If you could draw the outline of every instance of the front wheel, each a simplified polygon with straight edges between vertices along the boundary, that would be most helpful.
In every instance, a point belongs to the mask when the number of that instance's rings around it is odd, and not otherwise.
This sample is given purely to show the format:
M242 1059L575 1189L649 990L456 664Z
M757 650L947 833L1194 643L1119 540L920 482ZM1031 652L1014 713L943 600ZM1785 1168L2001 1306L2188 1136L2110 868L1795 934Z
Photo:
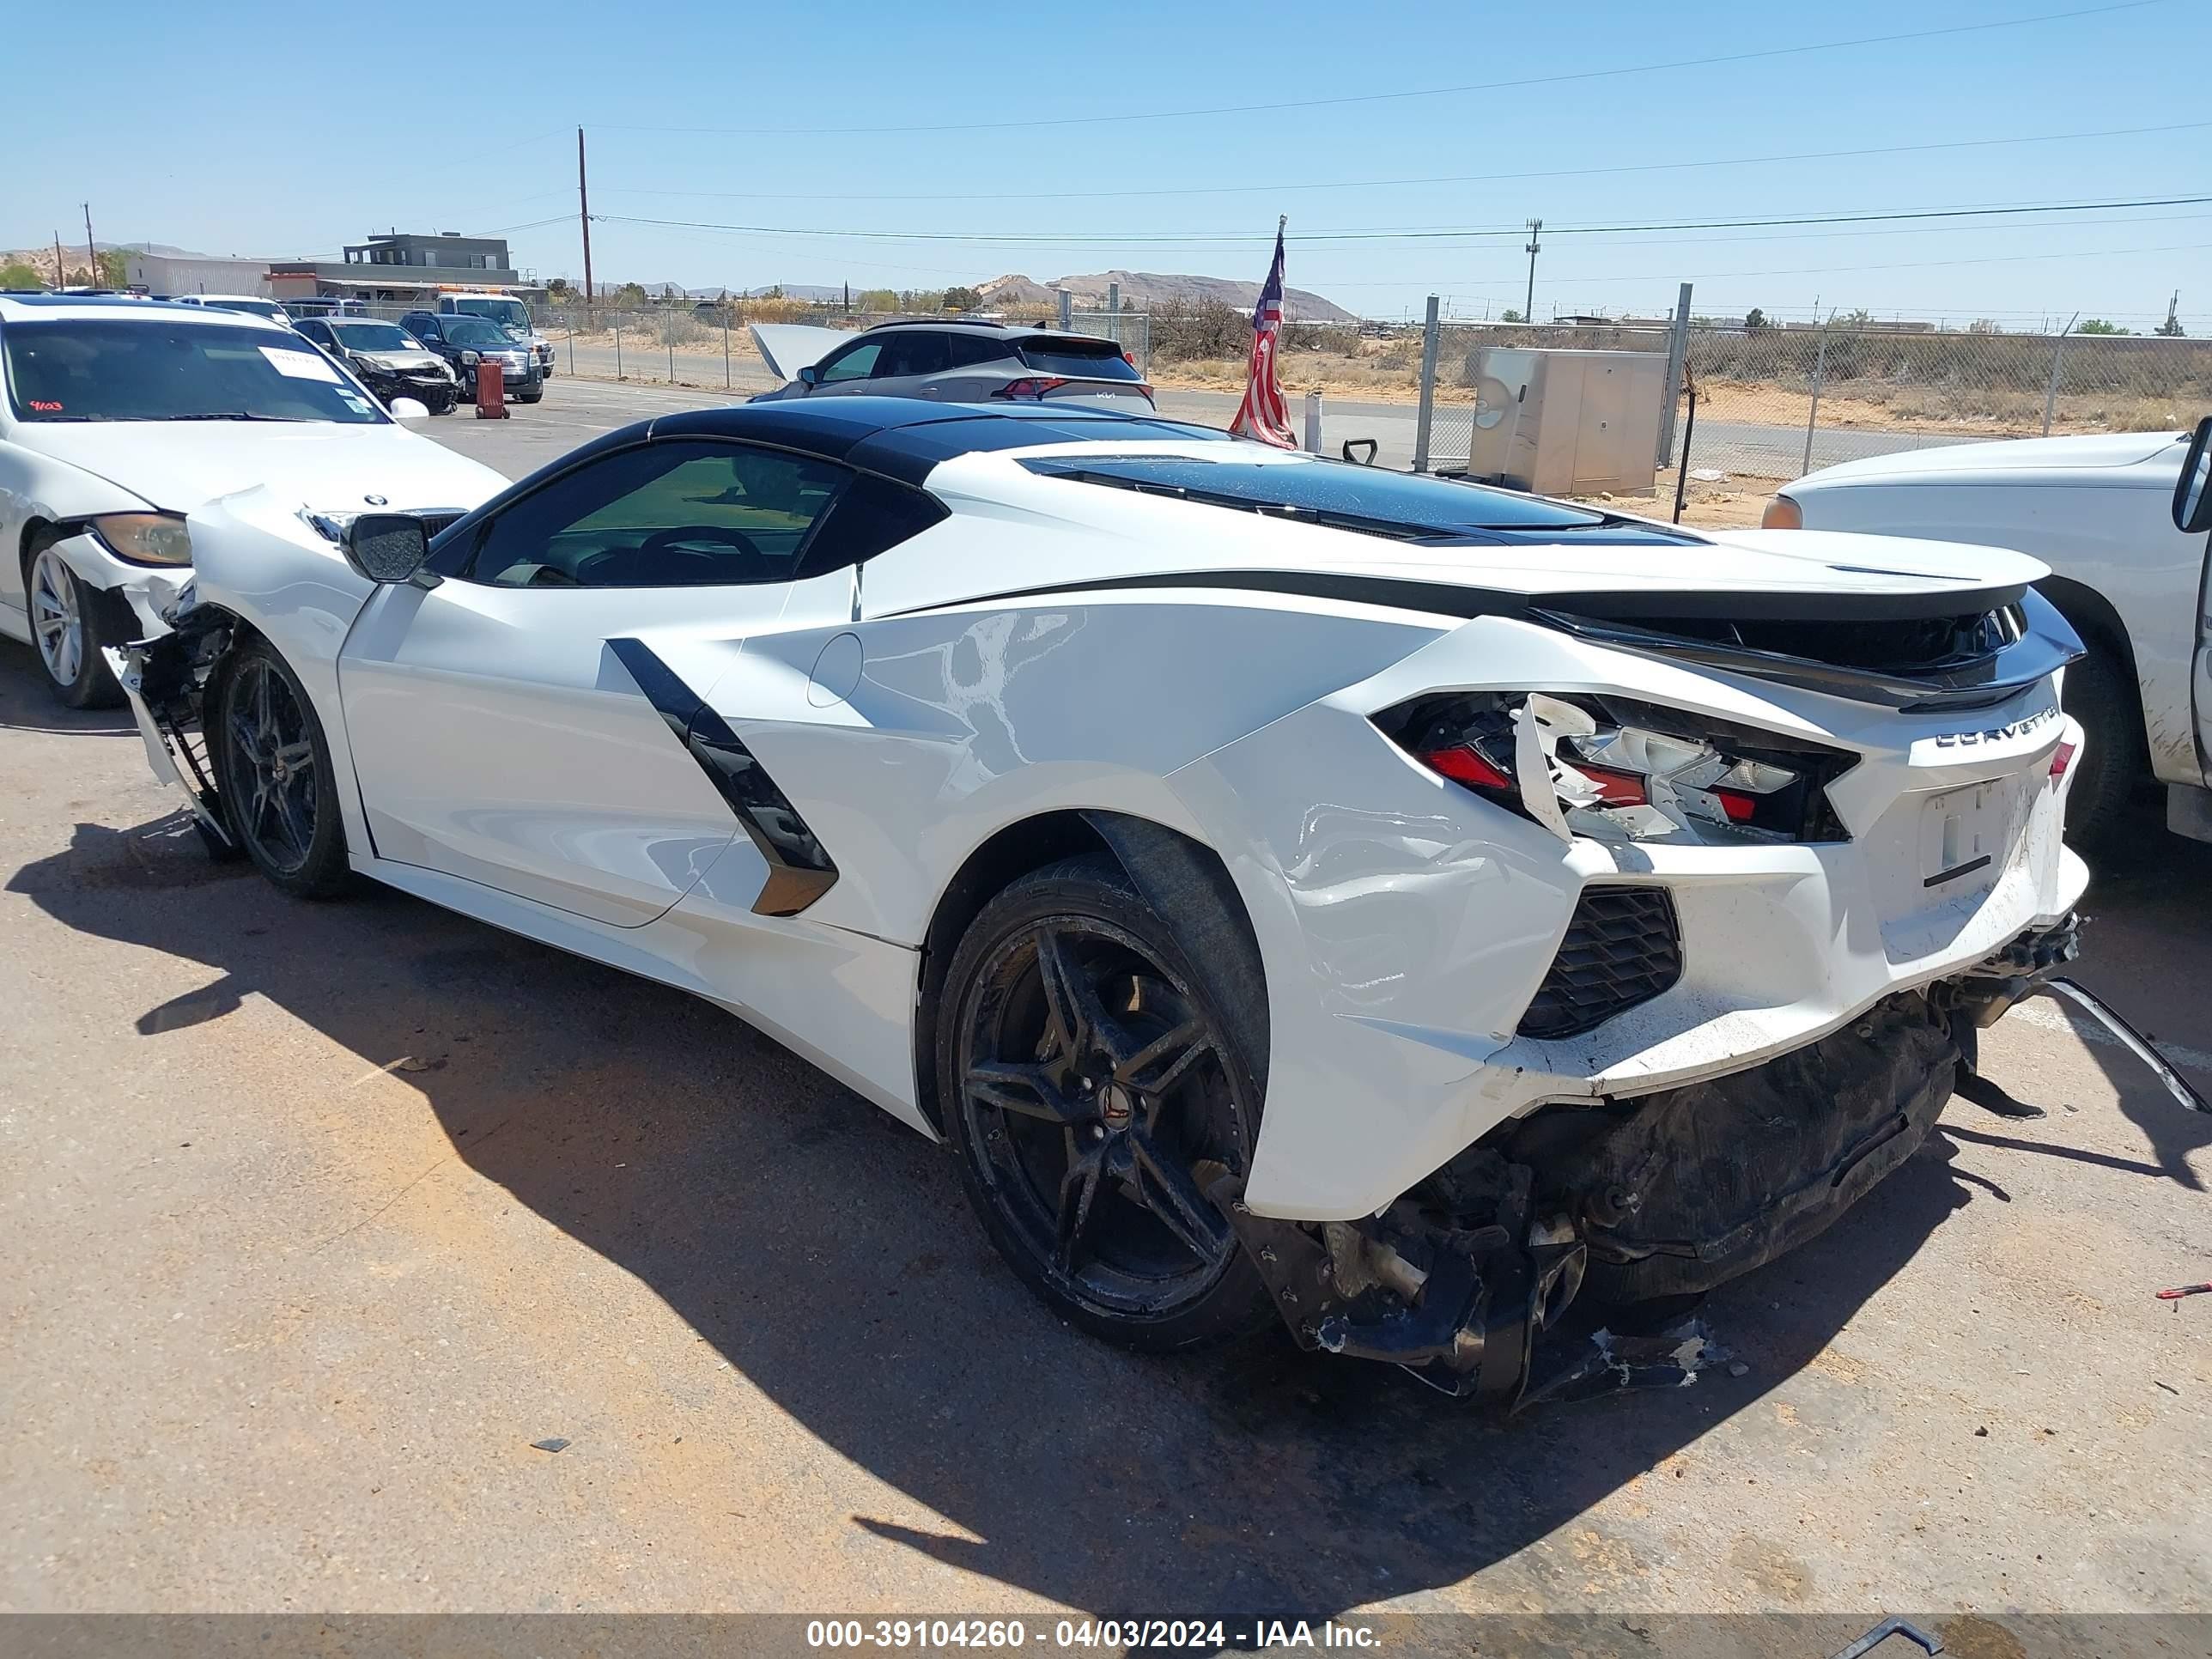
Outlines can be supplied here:
M964 1188L994 1243L1020 1278L1056 1312L1097 1335L1154 1352L1182 1348L1252 1330L1272 1316L1267 1291L1209 1191L1225 1176L1248 1176L1259 1126L1261 1090L1242 1033L1228 1028L1198 966L1185 957L1174 932L1109 860L1071 859L1018 880L984 908L956 950L939 1001L937 1059L944 1119L959 1158Z
M316 899L336 896L351 884L334 769L325 734L307 692L268 642L257 639L241 648L222 677L214 719L208 722L219 786L229 823L242 850L272 884L295 896Z
M28 573L27 592L29 617L40 662L51 695L67 708L86 709L116 706L123 702L122 691L100 653L101 640L92 590L71 569L51 544L34 555Z

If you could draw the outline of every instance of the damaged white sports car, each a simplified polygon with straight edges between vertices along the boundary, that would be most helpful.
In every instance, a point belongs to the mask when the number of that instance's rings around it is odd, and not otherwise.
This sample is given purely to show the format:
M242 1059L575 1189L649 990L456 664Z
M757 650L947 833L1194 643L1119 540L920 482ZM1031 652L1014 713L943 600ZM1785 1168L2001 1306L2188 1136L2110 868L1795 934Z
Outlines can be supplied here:
M1072 1322L1131 1344L1175 1349L1280 1316L1302 1345L1400 1362L1456 1394L1517 1398L1563 1321L1699 1293L1810 1237L1913 1152L1974 1053L1974 1035L2070 956L2085 871L2058 834L2080 733L2056 696L2075 638L2028 586L2041 567L2000 551L1806 532L1701 534L1507 493L1291 455L1143 417L858 398L684 412L610 434L429 538L407 516L312 519L264 491L232 496L191 516L196 586L172 634L118 659L158 770L185 783L211 845L239 848L286 890L322 897L361 874L546 942L696 993L754 1022L956 1154L981 1221L1016 1273Z

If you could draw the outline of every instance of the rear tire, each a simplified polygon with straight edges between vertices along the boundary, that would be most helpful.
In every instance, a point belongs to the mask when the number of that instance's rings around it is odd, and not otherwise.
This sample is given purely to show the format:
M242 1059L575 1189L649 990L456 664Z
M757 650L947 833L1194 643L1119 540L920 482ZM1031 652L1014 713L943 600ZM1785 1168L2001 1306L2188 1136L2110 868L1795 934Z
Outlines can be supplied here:
M69 567L50 541L34 552L27 570L26 597L35 651L49 693L64 707L82 710L117 707L124 702L123 693L100 651L104 641L99 624L99 609L92 589Z
M324 731L304 687L268 641L256 639L239 648L223 671L212 719L203 721L229 828L246 855L273 884L293 896L318 900L339 896L352 884L336 777Z
M1065 860L1017 879L981 909L955 950L939 1002L937 1073L945 1121L969 1198L994 1243L1018 1275L1052 1310L1090 1333L1129 1346L1157 1352L1184 1349L1250 1332L1273 1319L1271 1299L1228 1221L1206 1194L1223 1176L1249 1176L1259 1127L1261 1088L1244 1034L1227 1026L1207 978L1118 865L1097 855Z
M2082 724L2087 740L2069 796L2066 820L2068 839L2087 845L2109 844L2124 835L2133 797L2150 772L2139 702L2125 653L2100 630L2080 629L2088 653L2066 671L2062 699L2065 712Z

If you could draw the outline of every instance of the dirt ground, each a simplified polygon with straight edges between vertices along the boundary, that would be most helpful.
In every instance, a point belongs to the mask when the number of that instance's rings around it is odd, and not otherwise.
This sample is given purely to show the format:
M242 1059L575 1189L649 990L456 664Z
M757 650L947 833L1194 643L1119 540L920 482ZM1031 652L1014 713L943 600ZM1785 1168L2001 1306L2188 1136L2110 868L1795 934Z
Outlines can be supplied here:
M1204 1608L1598 1614L1607 1641L1667 1613L1795 1613L1814 1620L1801 1644L1753 1650L1702 1638L1672 1651L1832 1652L1884 1610L1926 1613L1972 1652L2116 1652L2095 1639L2033 1644L1993 1624L2040 1612L2212 1611L2212 1298L2163 1304L2153 1290L2206 1277L2212 1121L2184 1115L2133 1060L2045 1001L2012 1014L1986 1040L1989 1073L2047 1116L2017 1121L1954 1101L1927 1146L1828 1235L1713 1298L1711 1321L1735 1359L1685 1389L1498 1419L1453 1406L1395 1372L1292 1351L1280 1337L1170 1361L1132 1358L1063 1329L1018 1288L968 1215L947 1158L738 1022L703 1004L383 891L314 906L204 857L123 720L47 703L24 647L0 652L0 1610L1132 1612ZM2146 824L2098 890L2083 971L2212 1084L2212 854ZM448 442L514 441L456 422Z

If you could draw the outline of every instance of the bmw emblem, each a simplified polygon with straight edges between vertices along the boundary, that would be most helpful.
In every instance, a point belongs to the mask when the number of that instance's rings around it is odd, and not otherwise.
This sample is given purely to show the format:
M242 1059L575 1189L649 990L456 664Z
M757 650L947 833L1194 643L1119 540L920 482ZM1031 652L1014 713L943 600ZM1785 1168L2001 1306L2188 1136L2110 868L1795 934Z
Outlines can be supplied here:
M387 504L387 498L380 495L370 494L363 496L366 503L372 506L380 507Z

